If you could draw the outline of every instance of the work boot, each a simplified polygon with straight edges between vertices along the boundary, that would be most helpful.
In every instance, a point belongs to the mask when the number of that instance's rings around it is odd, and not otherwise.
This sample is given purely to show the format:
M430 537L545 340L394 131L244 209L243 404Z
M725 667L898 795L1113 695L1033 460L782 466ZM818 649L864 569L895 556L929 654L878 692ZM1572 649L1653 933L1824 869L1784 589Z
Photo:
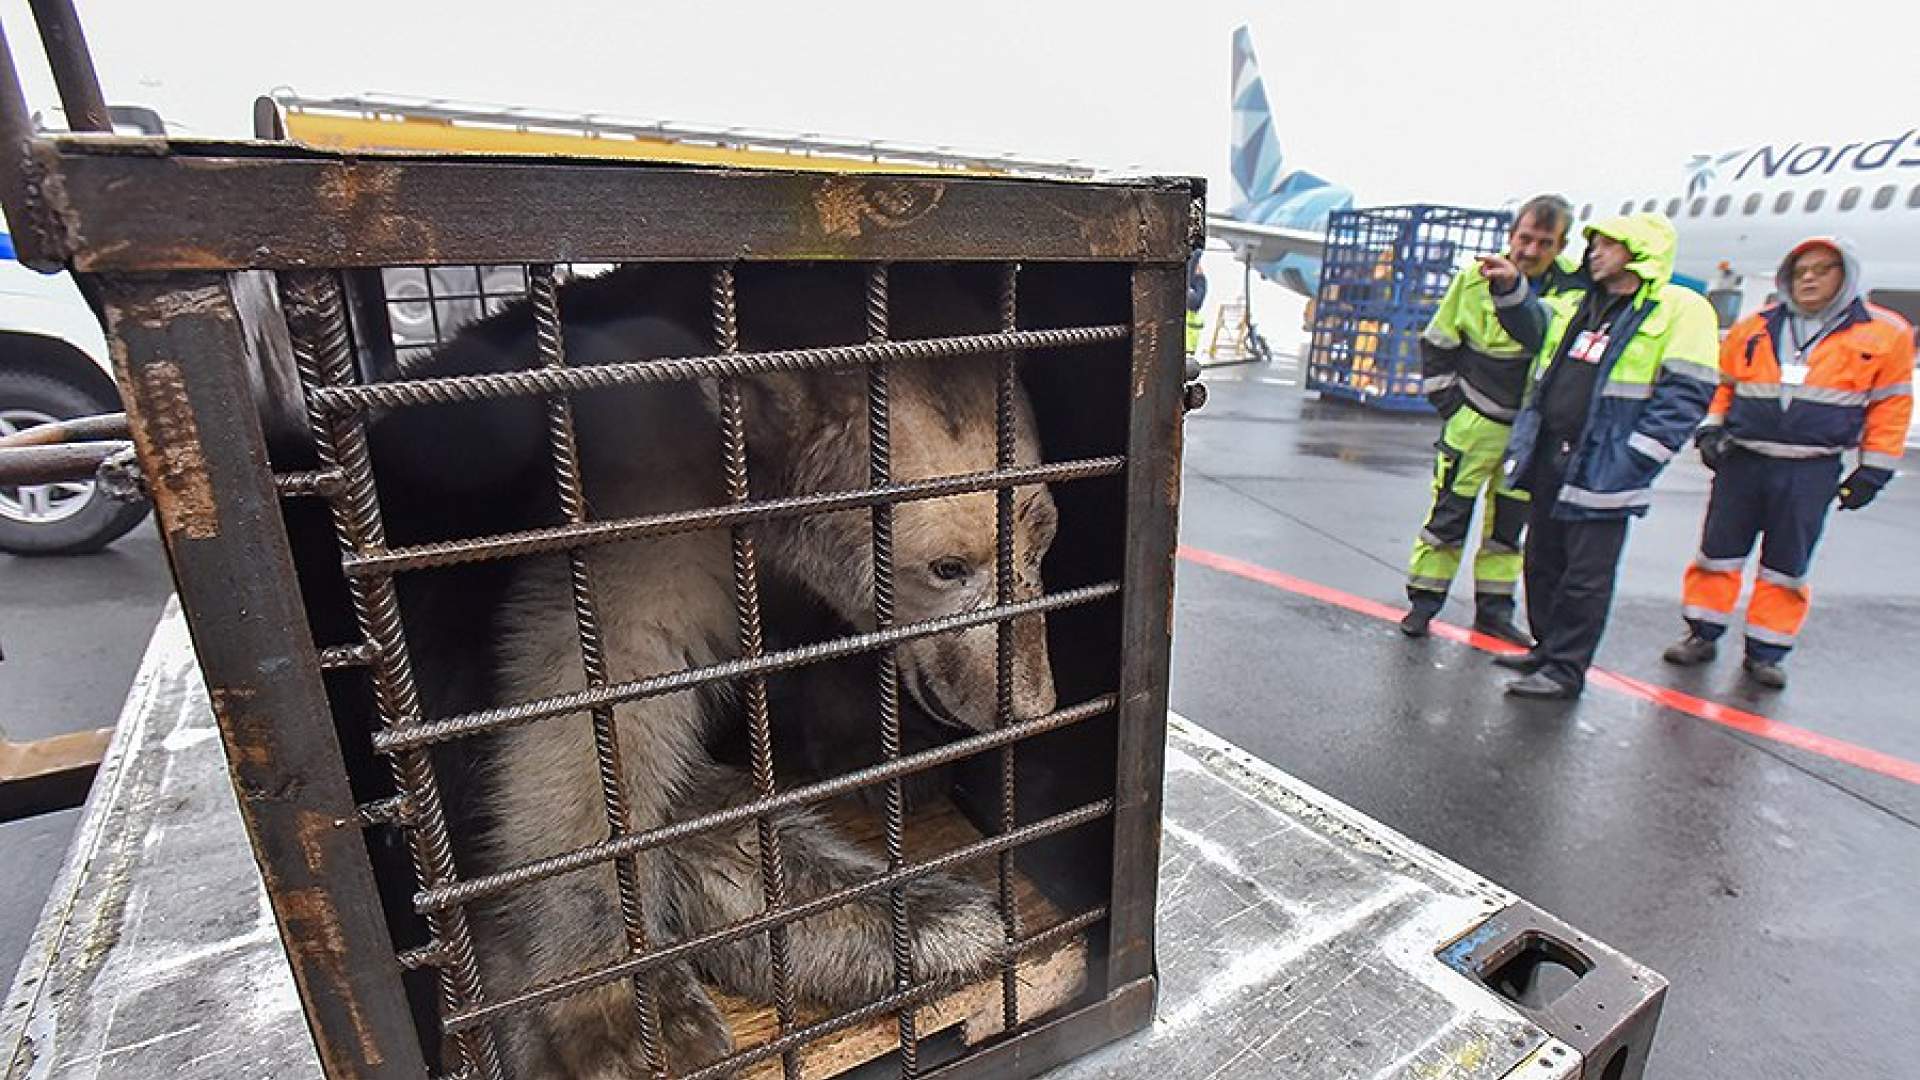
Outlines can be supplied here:
M1428 636L1430 622L1439 612L1444 602L1444 596L1426 593L1417 593L1412 596L1410 609L1400 622L1399 627L1402 633L1411 638L1420 638Z
M1787 676L1783 667L1779 663L1747 657L1743 662L1743 669L1747 677L1763 688L1774 690L1783 689L1787 683Z
M1508 695L1522 698L1546 700L1564 700L1578 697L1580 689L1563 683L1541 671L1537 670L1520 678L1509 681L1504 688Z
M1534 645L1533 639L1514 624L1514 602L1511 596L1481 596L1476 599L1476 614L1473 626L1474 631L1523 648L1530 648Z
M1694 666L1712 661L1717 655L1717 642L1690 632L1681 639L1665 649L1663 659L1668 663L1683 666Z

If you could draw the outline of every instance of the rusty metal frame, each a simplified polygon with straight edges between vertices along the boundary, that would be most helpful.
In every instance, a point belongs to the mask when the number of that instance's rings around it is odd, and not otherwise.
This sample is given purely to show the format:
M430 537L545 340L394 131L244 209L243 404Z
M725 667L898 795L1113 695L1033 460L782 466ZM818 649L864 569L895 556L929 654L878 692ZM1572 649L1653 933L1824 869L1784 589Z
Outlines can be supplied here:
M137 447L158 510L170 561L223 738L240 805L324 1068L330 1077L420 1077L425 1071L346 777L302 602L261 431L242 364L249 353L223 276L194 273L96 280Z
M808 1042L853 1023L896 1017L903 1075L919 1074L912 1008L940 988L913 980L904 885L976 859L997 864L1006 958L999 968L1008 1036L935 1075L1029 1075L1149 1022L1154 991L1153 934L1182 406L1181 330L1186 259L1203 236L1203 184L1189 179L1094 183L703 170L596 161L323 153L275 143L214 143L91 135L30 138L9 52L0 73L0 190L26 260L73 269L108 325L131 428L214 705L242 810L323 1065L330 1077L422 1077L427 1066L399 978L403 967L438 971L442 1022L460 1076L502 1076L491 1020L596 985L630 980L650 1062L659 1065L647 972L723 942L766 934L772 949L779 1037L690 1074L713 1077L776 1056L792 1078ZM587 681L585 690L445 717L423 713L394 599L396 576L431 567L566 551ZM563 523L527 532L405 547L388 545L365 439L370 411L503 396L543 398ZM430 751L438 743L572 713L592 716L609 828L604 842L471 878L455 873ZM376 284L381 267L526 265L540 363L505 374L366 381L356 358L343 279ZM626 682L612 682L599 656L596 594L583 554L594 545L698 529L730 530L740 645L736 659ZM727 489L724 506L641 518L592 520L582 498L569 395L596 386L693 380L717 381ZM650 829L634 829L624 809L612 705L725 681L744 688L754 789L750 802ZM500 1000L484 994L465 920L468 903L542 878L605 862L617 868L627 956ZM865 489L752 500L738 380L766 371L865 370L871 457ZM682 262L712 267L714 355L568 367L552 271L565 262ZM761 637L753 522L864 508L872 516L876 629L818 644L768 649ZM882 763L801 788L776 789L763 679L783 669L869 651L879 656ZM996 454L992 471L901 483L893 478L886 438L889 364L903 359L975 357L997 365ZM1013 455L1015 355L1124 342L1129 352L1125 454L1017 467ZM997 592L989 608L925 622L897 623L892 612L891 512L902 501L995 491ZM659 845L752 820L760 824L765 912L665 946L644 939L632 858ZM1022 601L1012 593L1014 487L1118 476L1127 498L1122 576ZM755 261L854 261L867 265L867 321L861 342L757 354L739 350L731 268ZM797 1026L780 938L789 923L868 894L890 897L894 980L886 998L806 1027ZM992 623L998 628L995 729L917 754L901 751L894 648L908 640ZM1012 619L1096 602L1118 608L1119 685L1041 718L1013 717ZM887 872L801 903L786 899L772 813L885 784ZM274 473L249 371L266 347L242 327L232 274L274 271L318 461ZM991 333L908 341L889 337L888 267L913 262L992 262L1002 273L998 324ZM998 759L997 827L976 843L915 863L902 853L901 779L976 754ZM1012 904L1013 853L1024 845L1090 824L1110 831L1113 855L1100 902L1045 928L1021 927ZM1110 716L1118 766L1107 795L1025 823L1015 813L1017 743ZM360 640L323 649L312 641L280 504L310 497L330 508ZM1037 262L1126 264L1131 273L1130 318L1123 324L1021 329L1018 266ZM344 667L369 673L382 723L368 742L391 765L397 797L355 805L321 673ZM1021 1027L1014 956L1085 932L1103 935L1084 1008ZM398 955L379 905L363 829L392 826L407 838L431 942ZM69 3L46 0L42 32L81 117L104 110Z
M1190 250L1192 189L1187 180L1146 180L1110 183L700 170L621 162L387 154L329 155L286 145L72 135L33 140L27 166L40 183L19 242L28 257L86 272L271 269L588 262L781 260L918 261L1180 261Z

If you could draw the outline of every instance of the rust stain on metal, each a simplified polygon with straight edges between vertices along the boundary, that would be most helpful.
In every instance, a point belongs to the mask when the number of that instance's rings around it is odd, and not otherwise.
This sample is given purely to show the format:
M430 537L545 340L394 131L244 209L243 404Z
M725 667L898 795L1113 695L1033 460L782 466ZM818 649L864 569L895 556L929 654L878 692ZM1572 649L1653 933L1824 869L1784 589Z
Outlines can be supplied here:
M182 244L157 242L149 245L129 240L115 240L84 248L74 255L74 269L85 272L95 272L112 268L128 260L148 260L164 263L170 268L223 269L227 266L216 249Z
M1082 219L1079 223L1083 240L1091 251L1117 258L1132 257L1145 254L1148 249L1147 222L1144 217L1134 219L1118 213Z
M321 876L327 862L326 845L331 842L335 831L335 820L332 816L319 814L308 811L299 811L296 820L296 834L301 852L308 870L317 877Z
M1134 196L1123 205L1088 212L1070 199L1051 199L1046 204L1048 208L1074 223L1083 245L1088 252L1101 257L1133 260L1146 252L1145 206Z
M210 285L196 288L179 289L157 295L140 314L141 321L151 327L161 330L174 319L198 315L218 315L226 310L227 294L223 287Z
M822 232L832 237L856 237L861 233L860 210L861 200L856 186L828 181L817 189L814 196L815 209Z
M356 208L363 202L388 200L398 188L399 171L376 164L348 162L325 172L319 182L316 193L333 211L348 211Z
M209 690L217 713L224 713L233 703L251 701L258 693L250 687L216 687Z
M247 687L233 688L214 686L208 689L213 710L226 737L226 746L231 770L235 773L237 786L243 775L271 770L275 765L269 721L246 709L244 705L255 696L255 691ZM252 794L251 790L243 788L243 793Z
M1177 421L1169 437L1166 497L1170 512L1176 524L1182 488L1182 449L1185 428ZM1168 555L1166 602L1164 633L1169 643L1173 638L1175 619L1175 608L1176 552L1169 550Z
M1166 505L1171 509L1177 511L1180 500L1182 480L1182 465L1184 434L1184 424L1177 419L1172 427L1167 448L1168 463L1167 474L1168 480Z
M211 540L220 534L217 511L193 409L187 397L183 375L177 362L162 360L137 369L134 374L141 384L131 411L141 420L135 426L136 444L150 480L151 493L162 520L171 535L188 540Z
M347 161L325 171L316 185L315 195L327 218L339 223L352 223L355 228L341 232L341 244L351 233L366 233L388 237L415 250L422 262L436 262L439 251L438 235L430 224L398 209L402 199L403 170L379 162Z
M342 1003L347 1011L346 1021L357 1042L360 1061L373 1067L383 1064L385 1058L356 994L346 967L347 944L341 932L339 912L326 888L278 889L276 912L281 922L295 980L299 984L303 1001L312 1002L316 999L310 988L317 980L328 987L322 998ZM323 1061L328 1077L349 1077L361 1074L356 1062ZM327 1039L315 1039L317 1047L325 1058L336 1044ZM303 817L299 827L304 831L308 824ZM317 827L326 827L325 820L318 820Z
M1152 318L1143 318L1135 322L1134 330L1136 345L1131 382L1131 398L1137 402L1146 396L1151 380L1153 368L1158 361L1159 352L1160 322Z
M14 225L21 261L44 271L57 270L82 243L79 234L79 216L73 208L60 170L54 166L57 159L54 150L38 139L29 141L21 153L21 195L25 205L13 209Z
M831 238L857 238L870 227L881 230L900 229L921 220L940 205L945 191L945 184L924 181L912 182L850 177L828 177L818 185L812 198L821 231Z

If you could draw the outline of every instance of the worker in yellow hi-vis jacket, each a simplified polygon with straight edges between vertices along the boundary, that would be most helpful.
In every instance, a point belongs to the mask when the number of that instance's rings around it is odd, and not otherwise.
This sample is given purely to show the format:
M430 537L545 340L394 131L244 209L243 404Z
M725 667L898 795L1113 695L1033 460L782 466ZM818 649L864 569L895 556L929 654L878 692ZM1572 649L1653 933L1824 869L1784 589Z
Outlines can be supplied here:
M1517 644L1532 644L1514 623L1514 593L1522 571L1521 535L1527 515L1527 494L1509 488L1500 474L1512 421L1520 409L1533 354L1501 329L1487 281L1476 266L1459 271L1422 337L1423 390L1443 418L1434 477L1432 506L1412 551L1407 589L1411 606L1400 627L1410 637L1425 636L1461 564L1473 513L1483 494L1482 535L1474 564L1475 630ZM1572 263L1561 258L1572 216L1569 204L1558 196L1542 195L1527 202L1516 216L1508 237L1508 255L1530 280L1537 295L1553 296L1583 289L1585 283Z
M1200 262L1200 252L1196 251L1190 258L1185 323L1185 352L1190 357L1197 356L1205 325L1203 309L1208 287L1208 283Z

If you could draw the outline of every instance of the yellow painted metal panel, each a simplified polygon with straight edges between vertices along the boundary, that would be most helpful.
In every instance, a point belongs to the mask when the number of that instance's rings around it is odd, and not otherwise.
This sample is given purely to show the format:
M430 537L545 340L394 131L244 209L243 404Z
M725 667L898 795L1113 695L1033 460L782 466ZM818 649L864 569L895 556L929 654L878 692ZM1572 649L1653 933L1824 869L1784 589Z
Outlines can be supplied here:
M812 171L994 175L993 171L975 168L941 168L925 165L670 141L457 124L435 119L403 118L381 119L289 110L283 118L291 139L318 148L341 150L370 149L441 151L638 159L667 162Z

